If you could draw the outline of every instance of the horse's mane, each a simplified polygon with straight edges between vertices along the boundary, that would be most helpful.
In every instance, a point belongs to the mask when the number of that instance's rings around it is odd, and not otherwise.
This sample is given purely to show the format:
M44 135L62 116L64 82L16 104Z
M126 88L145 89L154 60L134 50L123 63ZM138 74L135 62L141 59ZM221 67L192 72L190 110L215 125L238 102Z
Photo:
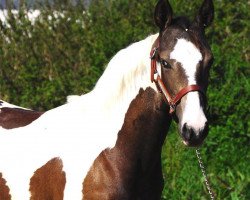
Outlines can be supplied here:
M96 99L98 98L103 105L108 109L119 103L124 103L128 101L130 102L137 94L140 88L144 88L144 89L150 85L150 76L144 76L150 72L150 61L149 56L152 45L158 35L157 33L156 35L152 35L141 41L132 44L126 48L119 51L111 60L107 66L104 72L96 84L94 88L90 93L91 94L91 98ZM84 95L80 98L85 98L86 95Z
M103 123L111 127L106 129L113 133L117 133L123 122L125 114L131 102L136 96L141 88L144 89L151 87L156 89L154 83L151 83L150 76L150 53L152 45L158 36L157 34L149 36L143 40L132 44L126 48L119 51L111 60L108 64L104 72L96 84L93 90L90 92L74 98L68 97L68 103L46 112L32 124L35 127L49 127L51 126L56 127L62 125L62 121L66 121L70 125L72 120L75 121L81 120L82 121L89 121L89 116L98 116L99 121L104 125ZM79 123L71 123L78 127L83 125ZM106 123L101 120L106 119ZM95 119L90 120L91 122Z

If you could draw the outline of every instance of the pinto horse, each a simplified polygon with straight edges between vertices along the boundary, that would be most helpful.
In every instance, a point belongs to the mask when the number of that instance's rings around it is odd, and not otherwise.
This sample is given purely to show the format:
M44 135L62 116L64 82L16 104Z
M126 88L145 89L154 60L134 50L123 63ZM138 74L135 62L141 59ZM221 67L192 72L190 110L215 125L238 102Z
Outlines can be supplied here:
M180 135L185 145L190 146L197 146L202 144L208 133L208 123L205 115L206 103L206 91L208 84L208 76L213 57L209 46L205 38L205 28L213 21L213 0L204 0L195 19L191 22L185 17L173 18L172 9L167 0L159 0L155 9L155 22L159 29L159 34L152 35L141 41L135 43L117 53L112 59L93 90L71 102L46 112L37 119L27 126L8 130L0 128L0 200L15 199L19 200L36 199L70 200L87 199L160 199L163 183L161 164L161 149L173 116L178 124Z

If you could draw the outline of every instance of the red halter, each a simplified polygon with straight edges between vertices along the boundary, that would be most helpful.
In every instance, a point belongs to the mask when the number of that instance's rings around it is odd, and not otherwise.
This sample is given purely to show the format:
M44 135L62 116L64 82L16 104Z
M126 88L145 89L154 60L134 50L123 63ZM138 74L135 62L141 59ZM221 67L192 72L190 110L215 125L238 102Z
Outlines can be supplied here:
M172 114L175 110L177 105L184 96L188 93L193 91L197 91L202 93L203 95L204 93L204 92L201 86L197 85L189 85L180 90L174 97L172 97L166 88L157 70L157 60L158 60L156 55L159 47L159 38L157 38L157 39L154 44L154 45L157 44L157 46L152 48L151 53L150 51L151 65L151 81L155 83L158 90L160 92L164 94L165 101L169 104L170 108L170 109L169 113Z

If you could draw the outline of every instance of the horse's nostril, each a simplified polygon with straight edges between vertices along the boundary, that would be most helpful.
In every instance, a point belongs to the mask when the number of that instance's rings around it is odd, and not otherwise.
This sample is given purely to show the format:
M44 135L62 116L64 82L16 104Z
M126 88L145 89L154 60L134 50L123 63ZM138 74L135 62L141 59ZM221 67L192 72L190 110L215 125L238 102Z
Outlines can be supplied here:
M183 125L182 131L183 135L183 136L186 141L191 141L192 139L195 135L195 134L194 130L190 127L188 127L186 123Z
M204 140L208 134L209 126L210 125L206 122L201 126L203 127L198 129L196 126L196 128L187 124L188 123L183 124L181 131L182 131L181 133L183 140L184 143L189 146L197 146L201 145Z
M186 122L183 126L182 131L185 132L187 131L187 124Z

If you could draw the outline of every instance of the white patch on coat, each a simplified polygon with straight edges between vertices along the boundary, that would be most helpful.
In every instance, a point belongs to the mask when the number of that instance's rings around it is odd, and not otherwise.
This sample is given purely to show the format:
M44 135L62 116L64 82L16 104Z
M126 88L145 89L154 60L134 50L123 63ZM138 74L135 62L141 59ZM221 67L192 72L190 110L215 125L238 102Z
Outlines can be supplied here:
M149 54L152 45L158 35L153 35L142 41L133 44L117 53L108 65L104 73L101 77L92 91L73 100L66 104L45 113L31 124L20 128L8 130L1 130L0 139L0 171L7 182L13 199L17 199L28 200L30 196L29 189L29 183L34 171L44 165L48 161L56 157L61 158L66 176L66 184L64 194L64 200L73 200L82 199L82 184L85 177L94 160L104 149L113 147L117 139L117 135L123 123L125 115L130 103L138 93L140 88L152 87L156 90L155 86L150 80L150 63Z
M196 74L197 67L199 63L202 59L202 55L201 53L196 47L193 43L184 39L178 39L173 51L170 54L170 59L173 59L180 63L185 71L186 75L188 79L188 85L193 85L197 84L195 76ZM183 115L181 123L182 127L186 122L188 126L193 128L196 132L197 133L204 128L205 124L207 121L206 117L200 104L199 96L198 92L190 92L185 96L187 96L184 108Z

